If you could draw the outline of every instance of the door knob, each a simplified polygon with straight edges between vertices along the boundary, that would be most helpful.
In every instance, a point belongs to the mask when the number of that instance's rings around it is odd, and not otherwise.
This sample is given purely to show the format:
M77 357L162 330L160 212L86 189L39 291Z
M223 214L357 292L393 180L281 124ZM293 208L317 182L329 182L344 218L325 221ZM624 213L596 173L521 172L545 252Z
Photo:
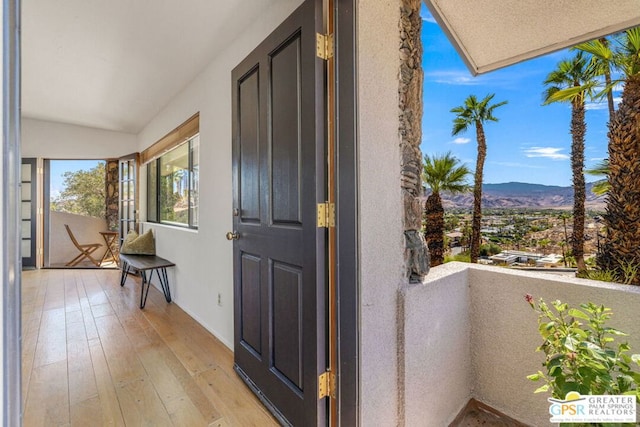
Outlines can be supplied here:
M239 233L236 231L232 231L234 232L227 232L226 235L226 239L230 241L239 239Z

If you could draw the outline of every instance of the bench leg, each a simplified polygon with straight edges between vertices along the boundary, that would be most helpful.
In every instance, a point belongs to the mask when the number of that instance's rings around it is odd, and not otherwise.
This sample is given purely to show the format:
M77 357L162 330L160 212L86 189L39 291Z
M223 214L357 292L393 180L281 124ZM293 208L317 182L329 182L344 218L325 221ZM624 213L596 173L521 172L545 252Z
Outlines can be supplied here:
M169 285L167 272L165 267L164 268L163 266L157 274L159 278L160 283L162 287L165 298L167 302L171 302L171 297Z
M121 277L120 282L121 288L125 284L127 277L129 273L129 265L124 260L122 263Z
M151 270L149 281L147 281L146 271L142 270L140 270L142 281L141 297L140 304L140 309L143 309L145 307L148 294L151 283L150 282L152 278L154 270ZM146 293L145 290L145 283L146 285Z
M146 271L140 270L142 281L142 285L140 303L140 308L143 309L145 307L154 271L156 272L159 281L162 288L163 293L167 302L171 302L171 297L167 273L166 268L162 267L157 269L151 269L148 280L147 279ZM123 265L123 271L128 273L129 267L125 262ZM125 282L121 281L121 285ZM144 289L146 284L146 290ZM126 275L125 278L126 281Z

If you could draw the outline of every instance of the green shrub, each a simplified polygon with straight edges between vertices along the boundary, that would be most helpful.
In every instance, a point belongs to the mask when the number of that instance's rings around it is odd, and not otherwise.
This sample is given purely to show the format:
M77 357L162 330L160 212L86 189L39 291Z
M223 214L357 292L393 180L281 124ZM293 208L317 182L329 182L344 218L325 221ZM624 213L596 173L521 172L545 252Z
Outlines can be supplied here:
M502 250L497 244L493 243L488 243L490 244L485 244L481 245L480 250L479 252L480 256L490 256L498 254L503 251Z
M546 374L541 371L526 377L533 381L543 381L543 385L536 389L535 393L550 392L554 398L564 400L568 392L575 391L583 395L634 395L640 403L640 374L632 369L632 364L640 364L640 354L628 355L630 348L627 343L614 344L615 337L627 335L622 332L604 325L612 316L612 309L591 303L580 305L580 309L570 308L567 304L557 301L551 302L552 308L548 307L541 298L536 306L532 295L526 295L526 300L538 314L538 329L543 341L536 351L543 351L546 355L543 365L546 369Z
M470 261L470 252L466 251L456 255L449 255L445 256L444 263L455 261L460 262L465 262L469 263Z
M610 270L588 270L583 273L577 274L578 277L591 279L592 280L597 280L605 282L616 282L616 276L614 272Z

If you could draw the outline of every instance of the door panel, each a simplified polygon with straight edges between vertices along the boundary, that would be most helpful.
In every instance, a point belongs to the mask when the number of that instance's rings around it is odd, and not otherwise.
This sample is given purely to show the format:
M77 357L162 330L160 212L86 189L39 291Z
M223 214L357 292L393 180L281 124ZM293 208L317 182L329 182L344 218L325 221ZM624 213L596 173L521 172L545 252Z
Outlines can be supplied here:
M121 245L129 231L132 230L138 231L137 226L137 181L138 159L138 154L136 153L119 159L119 230L120 234L119 239Z
M240 238L234 241L235 365L237 371L283 424L311 426L324 423L326 415L326 403L318 403L317 378L326 363L324 336L325 320L324 305L325 231L316 227L316 203L325 197L324 167L317 168L324 163L324 141L322 127L324 100L322 96L322 65L315 57L315 0L307 0L233 71L233 136L234 227Z
M241 214L242 222L260 222L260 196L259 163L258 128L260 121L259 95L258 90L259 69L255 68L245 77L238 81L239 103L241 121L238 119L240 147L239 171L240 177L239 207Z
M246 345L255 353L256 357L260 357L262 353L260 324L261 314L261 299L260 290L261 286L260 277L261 263L259 258L250 254L244 253L241 258L242 265L241 270L242 277L241 290L242 320L241 342Z
M273 336L274 346L273 363L275 368L302 393L303 387L302 368L304 364L301 350L303 326L302 321L303 308L302 303L302 269L275 262L273 266L272 292L273 296Z
M36 184L37 174L36 158L23 158L21 168L21 216L22 220L21 243L22 267L35 267L36 263L36 230L37 208Z
M300 83L299 79L300 49L300 37L294 37L271 57L272 76L279 76L271 80L272 144L272 177L273 223L292 223L301 225L300 210L300 156L301 152L300 113Z

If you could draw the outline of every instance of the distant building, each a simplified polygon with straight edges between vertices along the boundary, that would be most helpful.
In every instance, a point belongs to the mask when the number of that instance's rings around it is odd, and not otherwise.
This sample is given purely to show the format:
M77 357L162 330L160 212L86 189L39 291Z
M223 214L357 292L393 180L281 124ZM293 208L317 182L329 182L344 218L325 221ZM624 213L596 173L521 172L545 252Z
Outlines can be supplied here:
M497 234L499 233L499 229L495 227L486 227L484 228L483 228L479 231L483 234Z
M551 254L545 256L541 258L536 261L536 266L541 267L555 267L563 265L563 256L558 254Z
M455 232L446 233L446 236L450 239L449 241L449 245L452 246L460 246L461 244L461 240L463 236L463 233L454 231Z
M534 260L536 262L544 257L544 255L538 253L534 253L521 251L513 251L509 250L507 251L503 251L496 255L490 257L494 264L503 265L510 265L516 263L522 263L524 264Z

